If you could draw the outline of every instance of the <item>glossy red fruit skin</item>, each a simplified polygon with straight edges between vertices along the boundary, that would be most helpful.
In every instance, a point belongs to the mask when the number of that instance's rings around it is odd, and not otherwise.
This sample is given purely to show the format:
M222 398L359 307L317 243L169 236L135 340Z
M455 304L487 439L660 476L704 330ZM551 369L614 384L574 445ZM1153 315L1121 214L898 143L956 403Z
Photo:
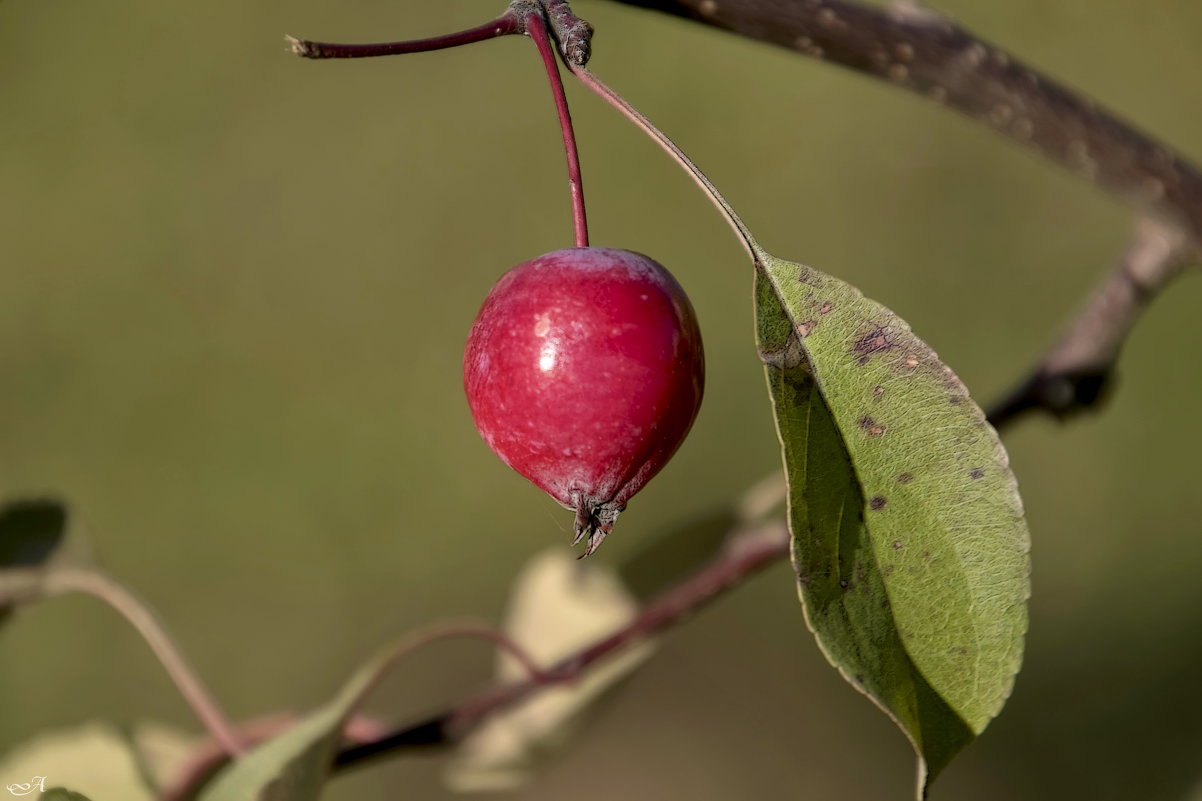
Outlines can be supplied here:
M663 266L643 255L629 251L591 247L555 251L516 266L504 274L489 293L471 329L464 357L464 384L473 419L483 439L504 462L568 508L576 510L576 540L588 536L587 555L597 548L630 498L667 463L688 433L699 409L704 387L704 355L695 313L682 287Z

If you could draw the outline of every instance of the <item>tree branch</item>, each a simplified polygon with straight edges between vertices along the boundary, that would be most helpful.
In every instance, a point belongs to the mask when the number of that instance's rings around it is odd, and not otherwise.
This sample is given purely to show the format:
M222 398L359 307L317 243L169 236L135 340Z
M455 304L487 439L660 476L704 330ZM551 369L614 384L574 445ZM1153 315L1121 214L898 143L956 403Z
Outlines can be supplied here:
M1090 409L1102 399L1112 380L1116 361L1124 341L1147 304L1186 268L1193 253L1182 231L1147 217L1139 222L1133 241L1115 269L1108 275L1061 337L1033 369L989 414L990 423L999 428L1028 411L1043 409L1061 418Z
M613 0L694 20L872 75L952 108L1020 143L1137 206L1142 212L1177 223L1202 245L1202 172L1171 149L959 26L941 14L918 6L913 0L897 0L888 7L875 7L848 0Z
M486 691L440 714L406 727L380 740L344 750L335 761L336 768L345 768L378 756L420 748L450 747L460 742L491 715L524 700L544 687L573 682L597 663L682 621L757 571L789 555L790 540L784 521L735 533L717 554L676 585L645 605L641 612L625 627L560 661L543 672L540 678L525 680Z
M1202 173L1182 156L1075 93L913 0L896 0L881 9L850 0L614 0L697 21L866 73L945 105L1026 146L1136 206L1143 215L1134 244L1045 358L988 415L998 428L1040 407L1062 418L1097 405L1110 384L1120 348L1147 303L1185 268L1191 249L1202 248Z

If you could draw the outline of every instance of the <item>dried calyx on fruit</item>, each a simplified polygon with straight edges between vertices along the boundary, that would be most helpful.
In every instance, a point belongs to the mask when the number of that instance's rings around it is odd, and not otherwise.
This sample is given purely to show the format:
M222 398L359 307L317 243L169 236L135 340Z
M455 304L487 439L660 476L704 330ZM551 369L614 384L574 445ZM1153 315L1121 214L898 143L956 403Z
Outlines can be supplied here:
M482 437L504 462L575 513L576 542L588 538L584 556L597 549L630 499L665 465L684 439L696 416L703 393L704 363L701 338L694 311L682 288L666 269L646 256L628 251L600 248L576 248L549 253L510 269L490 291L470 331L464 358L464 382L473 418Z

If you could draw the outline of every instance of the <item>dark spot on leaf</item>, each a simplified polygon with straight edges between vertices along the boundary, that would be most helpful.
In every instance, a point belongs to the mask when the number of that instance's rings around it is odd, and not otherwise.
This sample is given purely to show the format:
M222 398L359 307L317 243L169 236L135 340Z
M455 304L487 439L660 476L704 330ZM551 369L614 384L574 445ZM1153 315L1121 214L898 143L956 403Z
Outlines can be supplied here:
M856 682L862 684L865 682L865 677L861 674L856 674L855 677Z
M878 423L870 416L863 416L858 422L860 427L870 436L877 437L885 433L886 428Z
M878 399L885 393L885 387L878 385L874 387L872 392L873 396Z
M904 472L897 475L896 481L901 484L907 484L913 481L914 477L912 473Z
M816 320L809 320L798 325L796 329L799 336L803 338L808 336L818 324Z
M883 496L878 495L872 498L869 503L870 508L875 511L879 511L885 507L887 503L887 499Z
M949 404L955 406L961 405L965 399L962 397L957 395L953 395L949 397Z
M978 467L970 470L969 472L969 476L974 479L980 479L984 477L985 473L983 468Z
M896 540L892 542L892 548L895 550L900 550L904 547L902 542L900 540Z
M887 577L891 575L895 572L896 566L892 564L887 564L882 567L882 576Z
M833 305L828 301L823 303L819 309L819 313L824 315L828 313L833 309Z
M888 328L878 326L863 336L854 343L853 352L862 358L871 356L875 354L887 351L895 347L895 342Z
M848 589L850 587L850 583L847 579L843 579L839 581L839 586L844 589Z
M799 265L799 269L797 279L799 283L815 286L819 285L819 283L814 277L811 271L807 268L805 266Z
M865 355L857 359L857 364L861 366L867 365L870 361L870 357Z

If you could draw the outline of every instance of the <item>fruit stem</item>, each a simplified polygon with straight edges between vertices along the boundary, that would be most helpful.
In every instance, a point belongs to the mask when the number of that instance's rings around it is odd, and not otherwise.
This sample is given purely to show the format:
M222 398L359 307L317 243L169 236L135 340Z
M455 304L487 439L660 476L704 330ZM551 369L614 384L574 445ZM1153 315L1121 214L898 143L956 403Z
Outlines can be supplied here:
M524 20L511 8L495 20L467 30L425 39L373 44L342 44L308 41L286 35L291 51L297 55L312 59L360 58L433 51L484 41L502 36L525 33Z
M766 253L721 193L701 170L670 138L655 126L633 106L584 67L569 64L569 68L580 81L642 130L667 152L694 180L728 222L751 257L758 264Z
M537 47L548 76L555 102L566 154L573 215L576 248L588 247L589 241L580 162L571 116L564 87L546 23L540 13L532 13L527 20L528 33Z

